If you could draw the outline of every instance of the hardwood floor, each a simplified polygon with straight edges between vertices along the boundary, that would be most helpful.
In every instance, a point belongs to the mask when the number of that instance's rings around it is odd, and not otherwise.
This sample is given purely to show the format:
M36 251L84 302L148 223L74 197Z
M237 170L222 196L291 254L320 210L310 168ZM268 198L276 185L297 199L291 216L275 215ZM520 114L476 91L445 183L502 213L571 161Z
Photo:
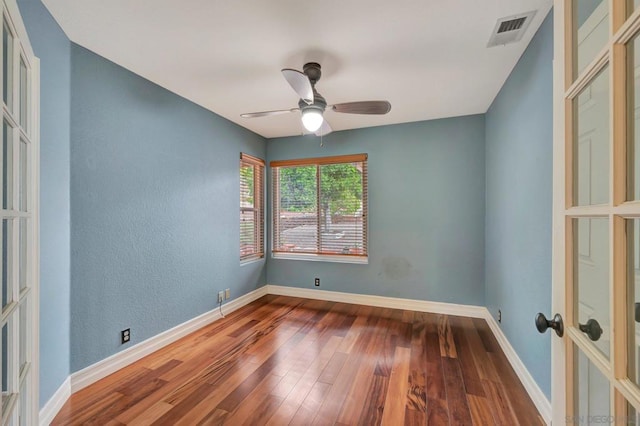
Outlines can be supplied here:
M57 425L93 424L98 425L334 425L426 425L527 425L544 423L484 320L279 296L266 296L166 347L71 396L52 424Z

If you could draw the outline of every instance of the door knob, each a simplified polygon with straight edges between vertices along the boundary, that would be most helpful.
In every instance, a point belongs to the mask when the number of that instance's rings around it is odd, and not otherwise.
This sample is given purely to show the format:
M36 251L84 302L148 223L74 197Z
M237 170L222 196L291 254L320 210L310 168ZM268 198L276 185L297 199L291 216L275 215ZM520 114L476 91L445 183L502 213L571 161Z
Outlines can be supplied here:
M586 324L579 324L579 329L583 332L593 341L597 341L602 336L603 331L596 319L589 319Z
M556 333L560 337L562 337L564 332L563 320L560 314L555 314L552 320L548 320L543 313L537 313L535 320L536 328L540 333L544 333L548 328L552 328Z

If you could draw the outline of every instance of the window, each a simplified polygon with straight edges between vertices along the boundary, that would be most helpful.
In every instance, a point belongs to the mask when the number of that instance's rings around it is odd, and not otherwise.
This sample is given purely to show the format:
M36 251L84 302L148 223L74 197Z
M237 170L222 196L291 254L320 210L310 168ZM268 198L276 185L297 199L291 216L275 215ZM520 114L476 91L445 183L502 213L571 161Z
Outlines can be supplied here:
M358 263L367 263L367 154L358 154L345 156L271 162L273 190L273 257L315 260L329 260Z
M263 194L264 190L263 178L264 172L264 161L258 158L242 153L240 156L240 260L243 261L261 258L264 256L264 198Z

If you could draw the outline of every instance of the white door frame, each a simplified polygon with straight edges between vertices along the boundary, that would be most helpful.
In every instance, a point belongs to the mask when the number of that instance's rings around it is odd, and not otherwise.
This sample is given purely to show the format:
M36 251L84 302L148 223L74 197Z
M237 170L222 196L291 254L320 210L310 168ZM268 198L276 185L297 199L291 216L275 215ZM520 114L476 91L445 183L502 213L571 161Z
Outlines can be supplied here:
M20 146L22 140L28 141L27 158L27 211L19 211L18 196L13 189L13 210L5 210L2 216L11 218L24 217L27 221L27 248L25 271L28 291L17 290L17 299L24 300L29 305L26 330L27 333L24 375L25 379L26 395L8 395L7 401L15 400L15 408L9 413L2 413L2 421L12 425L17 422L19 415L21 424L34 425L39 423L39 284L39 223L40 117L40 64L32 49L16 0L2 0L2 10L10 22L14 33L13 56L13 113L3 109L3 115L15 117L21 114L18 110L20 68L20 58L23 57L27 70L27 91L26 96L30 104L26 112L27 122L27 132L17 128L12 131L13 142ZM8 362L12 363L14 372L19 362L19 345L15 341L8 348L4 348L9 354ZM20 330L19 321L13 318L11 328L18 333L16 341L25 330ZM14 258L12 275L15 282L18 273L14 271L19 267L18 260ZM14 231L11 244L19 246L18 237ZM16 171L9 183L20 179ZM19 159L19 152L13 155L14 165ZM18 317L19 313L13 313L8 309L9 316ZM20 283L13 284L14 292ZM0 67L0 81L2 81L2 67ZM15 382L15 376L6 378ZM0 100L3 87L0 83ZM2 403L6 400L3 394ZM15 225L14 230L19 228Z

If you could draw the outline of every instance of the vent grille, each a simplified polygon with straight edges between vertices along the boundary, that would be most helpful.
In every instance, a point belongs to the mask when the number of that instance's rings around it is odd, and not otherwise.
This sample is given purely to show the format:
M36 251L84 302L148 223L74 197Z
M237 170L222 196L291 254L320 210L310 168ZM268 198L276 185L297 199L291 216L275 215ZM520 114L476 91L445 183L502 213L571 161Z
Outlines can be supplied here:
M525 17L521 17L523 18L519 18L501 22L499 27L497 33L501 33L511 31L519 30L523 25L527 18Z
M510 16L509 16L498 19L495 26L487 47L491 47L504 45L517 42L521 40L529 25L536 13L536 11L532 11Z

